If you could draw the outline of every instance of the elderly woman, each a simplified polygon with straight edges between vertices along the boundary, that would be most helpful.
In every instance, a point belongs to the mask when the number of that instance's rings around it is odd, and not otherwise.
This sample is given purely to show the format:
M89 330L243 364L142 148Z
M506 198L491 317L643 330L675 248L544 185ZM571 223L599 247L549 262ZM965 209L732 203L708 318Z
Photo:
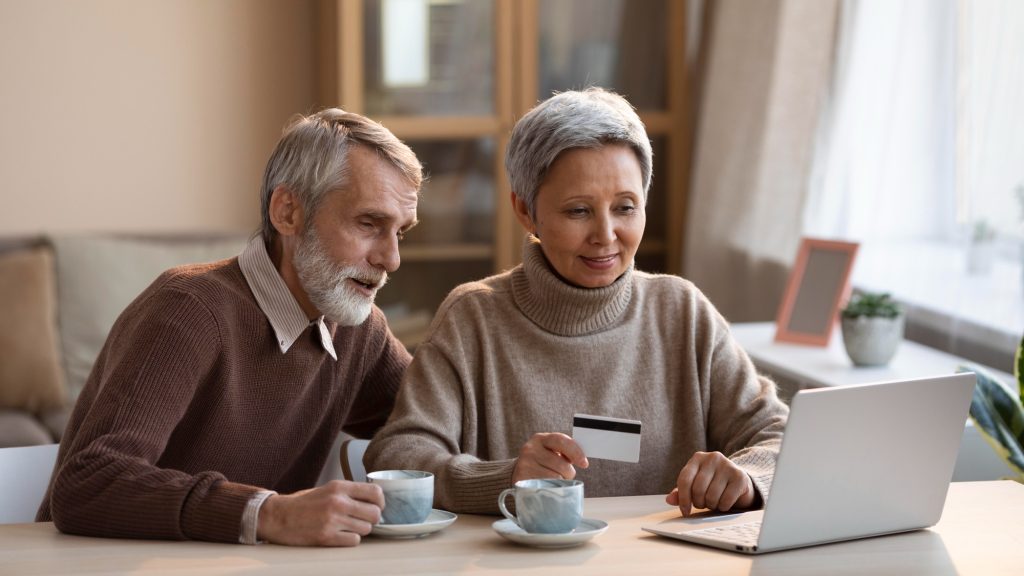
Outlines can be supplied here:
M506 157L515 214L527 232L523 263L508 272L455 288L439 308L428 340L419 346L405 377L393 415L371 444L365 458L367 469L413 468L435 473L435 505L457 512L496 513L498 492L526 478L577 478L584 482L587 497L662 493L687 516L692 507L725 510L757 506L768 493L787 413L771 382L759 376L747 355L731 337L728 324L696 287L682 278L636 271L633 262L645 228L645 206L652 173L652 148L639 117L623 97L594 87L583 92L563 92L538 105L515 125ZM639 463L590 459L569 435L576 412L642 421Z

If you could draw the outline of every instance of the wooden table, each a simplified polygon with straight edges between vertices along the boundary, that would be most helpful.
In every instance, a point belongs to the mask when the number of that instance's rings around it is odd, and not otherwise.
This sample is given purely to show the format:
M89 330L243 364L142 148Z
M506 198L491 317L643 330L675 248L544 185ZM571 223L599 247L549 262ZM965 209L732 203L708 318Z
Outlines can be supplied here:
M769 575L820 574L977 575L1020 574L1024 571L1024 485L1008 482L952 483L941 522L929 530L779 552L751 557L661 538L641 531L640 526L676 517L679 512L665 505L661 496L586 499L585 516L606 520L611 525L606 533L577 548L549 550L524 547L503 540L490 527L495 517L464 515L444 531L419 540L386 540L370 537L355 549L292 548L270 545L249 546L192 542L136 541L79 537L59 534L50 523L0 525L0 575L103 574L335 574L506 574L510 573L566 575L637 574L744 574Z

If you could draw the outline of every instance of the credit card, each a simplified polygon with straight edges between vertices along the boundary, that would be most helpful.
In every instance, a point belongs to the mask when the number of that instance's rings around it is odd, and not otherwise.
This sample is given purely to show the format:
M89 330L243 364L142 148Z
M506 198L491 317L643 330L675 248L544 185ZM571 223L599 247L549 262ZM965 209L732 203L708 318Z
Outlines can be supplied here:
M572 438L580 445L588 459L595 458L635 463L639 462L641 435L641 421L583 414L574 414Z

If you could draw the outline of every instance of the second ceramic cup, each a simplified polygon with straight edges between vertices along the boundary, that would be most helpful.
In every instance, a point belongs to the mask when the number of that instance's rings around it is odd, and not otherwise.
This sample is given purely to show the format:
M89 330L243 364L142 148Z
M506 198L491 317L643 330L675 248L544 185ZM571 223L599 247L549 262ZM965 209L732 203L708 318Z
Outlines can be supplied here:
M500 510L509 519L514 522L527 532L548 534L569 533L577 528L582 518L583 482L576 480L533 479L516 482L513 488L503 490L498 500ZM512 514L506 506L506 500L509 495L514 495L516 515Z

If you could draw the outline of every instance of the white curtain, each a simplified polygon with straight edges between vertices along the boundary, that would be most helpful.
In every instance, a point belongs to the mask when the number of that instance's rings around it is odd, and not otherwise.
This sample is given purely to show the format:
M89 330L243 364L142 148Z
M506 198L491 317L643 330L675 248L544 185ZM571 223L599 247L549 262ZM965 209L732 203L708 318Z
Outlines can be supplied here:
M1017 244L1024 236L1024 198L1018 195L1024 195L1024 3L1019 0L961 0L959 4L958 115L961 155L958 181L962 211L961 221L968 224L984 222L998 233L1005 244ZM1007 250L1003 254L1016 256L1016 250Z
M956 200L955 85L955 8L953 0L846 0L843 4L831 99L823 120L803 228L810 235L845 238L863 242L916 239L948 239L954 237Z
M711 14L701 102L695 146L693 183L687 222L684 274L698 285L731 321L773 320L802 234L800 230L820 112L830 78L834 48L834 32L838 9L838 0L721 0L707 3Z
M1007 371L1022 328L1021 273L1018 251L1024 217L1024 197L1018 201L1013 189L1024 186L1024 5L1017 0L845 0L842 7L831 96L821 124L803 226L806 234L849 239L862 243L852 279L856 287L892 292L908 309L907 337ZM997 232L1002 259L993 265L992 231ZM986 230L984 245L969 247L968 238L983 235L977 230Z

